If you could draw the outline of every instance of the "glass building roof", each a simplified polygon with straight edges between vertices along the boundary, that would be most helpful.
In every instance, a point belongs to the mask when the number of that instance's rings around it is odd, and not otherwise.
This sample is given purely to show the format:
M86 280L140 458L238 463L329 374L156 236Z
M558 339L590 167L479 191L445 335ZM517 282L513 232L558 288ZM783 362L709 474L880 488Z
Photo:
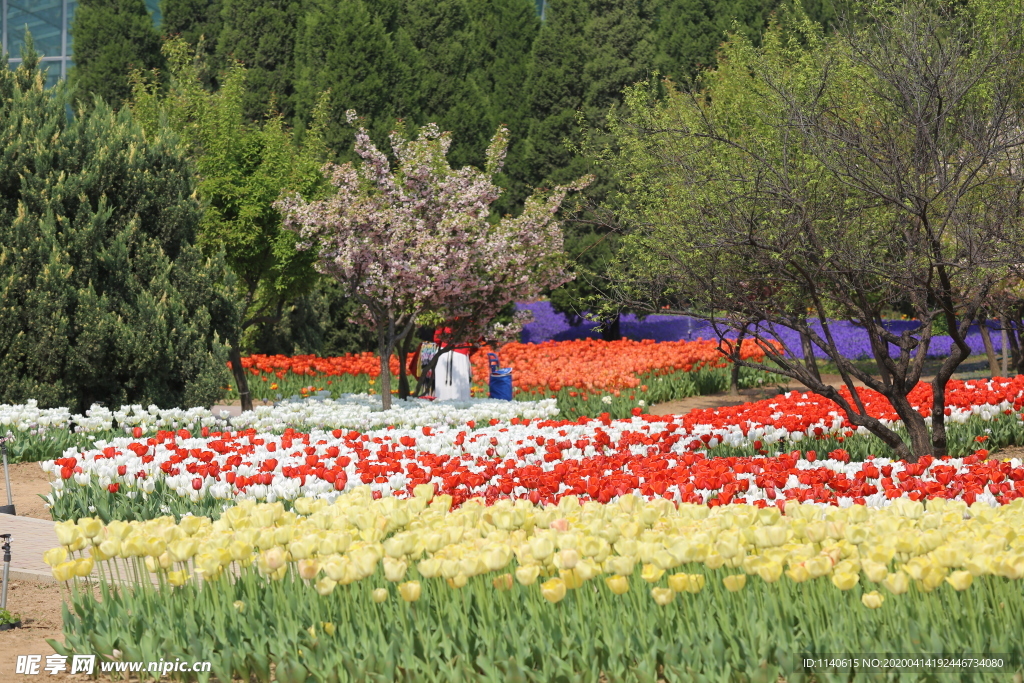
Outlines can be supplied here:
M46 68L49 85L66 76L73 63L72 54L72 42L69 29L78 0L0 0L0 44L8 59L8 65L14 69L21 60L20 56L27 30L32 36L36 50L42 57L41 67ZM159 0L144 0L155 22L159 23Z

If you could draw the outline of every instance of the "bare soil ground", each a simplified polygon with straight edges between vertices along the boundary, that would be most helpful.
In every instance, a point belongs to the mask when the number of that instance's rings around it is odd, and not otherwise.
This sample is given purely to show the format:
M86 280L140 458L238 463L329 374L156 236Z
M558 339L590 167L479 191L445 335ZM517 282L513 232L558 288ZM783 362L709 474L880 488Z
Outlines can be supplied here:
M45 507L45 502L40 496L50 493L50 481L48 476L40 467L38 462L13 464L9 466L12 487L13 501L18 515L47 520L51 519L49 512ZM5 495L0 487L0 496L6 505Z
M62 601L59 584L53 583L43 583L19 580L12 582L8 592L8 609L13 613L21 615L23 627L0 632L0 681L18 683L42 680L62 683L87 680L87 676L80 674L72 676L66 672L52 676L42 668L46 663L45 657L55 653L45 639L53 639L63 643L62 628ZM15 673L18 655L41 655L40 673L34 676Z

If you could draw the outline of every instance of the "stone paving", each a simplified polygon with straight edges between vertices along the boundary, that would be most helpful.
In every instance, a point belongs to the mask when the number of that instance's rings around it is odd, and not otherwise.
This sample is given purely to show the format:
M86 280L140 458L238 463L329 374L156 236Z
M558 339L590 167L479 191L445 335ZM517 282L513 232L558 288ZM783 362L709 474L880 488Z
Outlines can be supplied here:
M0 515L0 534L11 534L11 551L12 559L10 572L13 579L53 582L53 577L49 567L44 563L42 557L44 552L58 545L53 522L21 516L4 515Z

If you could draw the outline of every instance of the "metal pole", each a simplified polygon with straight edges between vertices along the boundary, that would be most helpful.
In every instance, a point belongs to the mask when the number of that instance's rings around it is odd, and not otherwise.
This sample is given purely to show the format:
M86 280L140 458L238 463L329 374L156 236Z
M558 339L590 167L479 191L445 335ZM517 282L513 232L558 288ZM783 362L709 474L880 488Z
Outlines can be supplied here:
M2 451L2 459L6 486L7 506L0 509L0 513L15 515L15 507L13 501L8 464L7 457L7 450L6 443L11 437L6 436L0 439L0 451Z
M2 593L0 593L0 609L5 609L7 602L7 592L9 581L9 571L11 560L10 534L0 535L4 542L2 548L4 553L3 558L2 587Z

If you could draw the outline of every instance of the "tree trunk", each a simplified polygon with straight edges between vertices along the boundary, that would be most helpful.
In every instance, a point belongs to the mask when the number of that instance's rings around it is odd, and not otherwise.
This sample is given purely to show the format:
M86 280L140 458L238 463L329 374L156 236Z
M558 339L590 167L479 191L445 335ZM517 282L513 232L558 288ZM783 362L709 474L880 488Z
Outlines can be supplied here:
M991 339L989 329L983 316L979 316L979 328L983 342L989 365L990 373L992 377L1000 376L999 369Z
M1001 354L1002 376L1005 377L1009 375L1009 342L1005 324L1002 318L1000 319L1001 339Z
M730 385L729 392L731 396L739 396L739 388L738 384L739 378L740 366L734 362L731 367L730 380ZM741 349L743 340L745 335L741 332L738 336L735 343L736 347L737 357Z
M1014 326L1007 324L1006 326L1010 352L1010 358L1011 364L1019 374L1020 371L1020 362L1021 358L1016 331Z
M413 335L411 333L404 335L398 346L398 357L400 365L398 395L400 399L404 400L409 398L410 392L407 367L407 360L409 352L409 346Z
M246 372L242 365L240 354L236 344L232 344L229 348L229 359L232 373L236 383L236 387L239 394L242 411L251 411L253 408L251 395L249 390Z
M601 336L604 341L618 341L622 339L620 326L621 316L616 314L614 318L602 322Z
M378 336L378 351L380 359L380 380L382 403L382 409L387 410L392 407L390 361L390 356L394 347L394 325L392 321L387 327L386 330L382 330Z
M802 350L804 357L804 364L815 380L821 382L821 376L817 365L812 342L809 335L805 332L801 330L799 333L800 335Z
M907 430L911 442L906 454L898 457L912 463L916 463L920 457L930 454L938 456L935 452L934 429L935 419L933 414L933 430L930 432L924 417L910 404L906 397L893 390L887 398ZM940 423L940 429L943 435L942 446L945 447L945 437L944 426Z

